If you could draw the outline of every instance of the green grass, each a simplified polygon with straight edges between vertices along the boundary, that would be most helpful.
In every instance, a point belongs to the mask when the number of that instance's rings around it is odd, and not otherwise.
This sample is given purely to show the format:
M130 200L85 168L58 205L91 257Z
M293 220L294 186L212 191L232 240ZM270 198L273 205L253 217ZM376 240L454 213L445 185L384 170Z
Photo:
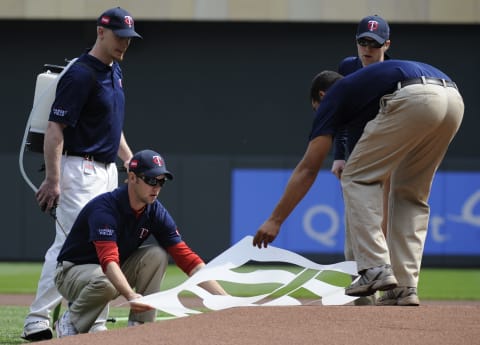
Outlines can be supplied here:
M419 294L421 301L434 300L452 300L475 301L480 300L480 270L472 269L422 269L420 277ZM34 294L41 269L41 263L0 263L0 294ZM7 345L22 344L27 343L19 337L23 327L23 321L28 311L28 307L10 306L2 306L0 316L0 344ZM278 287L274 284L262 284L246 285L221 282L225 289L231 294L237 296L247 296L265 293ZM316 272L311 270L306 270L287 286L280 289L276 295L281 294L285 291L294 291L291 295L298 298L318 298L305 289L297 289L305 281L311 278ZM183 282L188 277L174 265L170 265L167 270L166 277L162 283L162 291L172 288ZM108 324L109 329L121 328L126 326L125 320L128 315L128 308L122 307L111 307L110 317L121 321ZM335 272L323 271L320 276L320 280L339 286L346 286L349 282L349 277ZM245 272L260 268L265 269L274 269L278 266L247 266L238 270ZM298 267L291 266L286 269L296 273L301 272ZM160 317L168 315L159 313ZM189 293L181 293L185 296Z
M422 269L420 277L419 294L423 300L480 300L480 270L472 269ZM35 293L38 279L40 275L41 267L41 263L5 263L0 262L0 294L31 294ZM238 284L230 284L222 282L225 287L231 294L239 296L259 294L272 289L272 284L259 284L248 286L248 289ZM187 277L180 269L173 265L169 265L165 278L160 289L165 290L175 287L184 281ZM343 286L349 282L346 278L330 272L322 272L321 279L332 284ZM275 266L255 266L242 268L242 272L258 268L269 269L275 268ZM298 268L292 267L288 270L295 272L299 272ZM309 275L308 271L303 275L303 279L308 279L305 275Z
M418 291L421 299L436 300L480 300L480 270L476 269L423 269L420 274L420 278Z
M0 289L0 293L5 294L5 293L24 294L31 294L35 292L42 265L39 263L0 263L0 274L1 280Z

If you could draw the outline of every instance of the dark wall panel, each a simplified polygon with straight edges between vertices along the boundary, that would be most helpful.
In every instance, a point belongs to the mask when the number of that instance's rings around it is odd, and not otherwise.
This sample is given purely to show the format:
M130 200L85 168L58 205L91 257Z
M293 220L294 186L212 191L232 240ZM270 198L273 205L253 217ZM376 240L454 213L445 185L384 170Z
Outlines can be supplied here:
M241 23L201 22L139 22L135 26L145 39L133 42L122 65L127 99L126 136L133 150L152 148L164 154L171 170L179 177L165 188L161 198L174 216L187 241L209 260L230 245L230 171L236 167L293 167L303 154L312 118L308 95L310 81L316 73L324 69L335 69L343 57L356 54L354 42L355 23ZM2 209L5 215L0 246L0 260L41 260L53 237L53 221L36 207L33 191L26 186L18 170L18 154L33 97L35 78L45 63L62 64L65 58L73 58L93 44L95 37L94 21L9 21L1 21L5 53L0 58L4 77L0 87L0 94L5 128L0 138L0 154L7 168L1 171L5 194L2 200ZM480 106L477 82L480 78L480 52L467 48L480 37L480 25L422 25L393 23L391 27L392 48L390 52L393 57L422 60L440 67L458 83L465 99L466 109L464 122L448 153L444 169L480 170L479 149L476 143ZM28 174L39 184L43 175L38 170L42 157L26 156Z

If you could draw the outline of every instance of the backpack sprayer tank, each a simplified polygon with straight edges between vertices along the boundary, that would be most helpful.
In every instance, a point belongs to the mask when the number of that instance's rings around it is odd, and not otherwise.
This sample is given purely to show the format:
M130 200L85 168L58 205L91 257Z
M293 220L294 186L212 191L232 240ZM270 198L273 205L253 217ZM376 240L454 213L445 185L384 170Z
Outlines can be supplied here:
M43 153L43 146L45 133L48 125L48 121L52 105L55 98L57 84L61 77L76 60L76 58L69 61L68 66L44 65L44 71L37 76L35 88L33 105L26 125L19 157L19 164L22 175L29 186L36 192L38 188L32 183L25 172L23 161L24 151L27 149L32 152Z
M30 126L27 138L26 147L29 151L43 153L43 142L48 123L48 120L52 105L55 98L56 88L60 75L65 70L65 66L51 65L46 64L44 67L44 71L37 76L35 88L33 106L30 115Z

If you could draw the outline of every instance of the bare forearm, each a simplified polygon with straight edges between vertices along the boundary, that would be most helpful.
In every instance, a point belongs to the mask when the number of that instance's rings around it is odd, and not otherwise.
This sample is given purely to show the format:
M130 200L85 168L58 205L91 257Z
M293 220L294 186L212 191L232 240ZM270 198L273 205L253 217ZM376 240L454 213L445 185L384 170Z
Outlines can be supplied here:
M199 286L203 288L212 294L217 295L228 295L228 294L217 281L213 280L209 280L199 284ZM189 276L191 276L200 270L204 267L205 267L205 264L199 264L190 272Z
M47 180L53 183L58 183L60 176L60 161L63 149L64 138L63 135L63 128L59 123L49 122L48 125L44 140L44 154L46 174L46 180Z
M151 310L155 309L147 304L136 302L137 299L142 297L142 295L135 292L130 286L125 276L116 262L111 262L107 264L107 265L105 274L120 294L124 297L129 301L131 312L135 313L139 313Z
M287 184L285 191L270 216L260 227L257 231L252 242L253 245L259 248L266 247L276 238L280 231L281 225L310 189L316 178L326 156L331 146L332 136L319 136L311 141L303 157L294 170Z
M298 163L291 176L288 182L285 190L281 198L272 213L269 219L277 224L281 225L307 193L313 184L323 163L323 162L331 147L332 139L330 136L319 136L310 142L302 160Z
M122 132L119 146L118 155L122 160L124 163L125 167L127 167L128 163L133 155L133 154L130 148L127 143L124 133Z
M119 293L123 296L129 301L138 297L138 296L133 290L129 284L121 269L116 262L110 262L107 266L105 274L110 281L115 287Z
M284 192L281 198L274 209L270 217L271 220L281 225L308 192L315 180L318 173L319 172L303 168L302 163L299 163L293 172L288 182Z

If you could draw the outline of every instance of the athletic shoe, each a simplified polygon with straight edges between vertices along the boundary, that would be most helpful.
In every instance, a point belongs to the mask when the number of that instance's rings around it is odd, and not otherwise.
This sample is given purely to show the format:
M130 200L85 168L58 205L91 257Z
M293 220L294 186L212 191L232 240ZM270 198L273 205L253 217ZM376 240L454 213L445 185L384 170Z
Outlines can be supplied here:
M420 302L417 293L417 288L413 287L399 287L386 291L377 301L376 306L391 306L395 305L402 306L419 306Z
M359 297L372 295L378 290L383 291L392 289L396 287L398 283L393 273L390 265L383 265L376 267L370 268L365 270L360 273L361 277L354 283L345 289L345 294L351 296L359 296Z
M78 332L70 320L70 315L69 310L65 311L61 318L57 321L55 325L57 336L59 338L76 335Z
M372 306L376 305L376 297L374 293L373 295L369 296L360 297L353 301L353 304L356 306Z
M45 320L41 320L28 323L24 326L23 333L21 337L26 340L31 341L35 341L48 340L53 338L53 332L49 325L49 321Z
M97 322L99 323L94 323L92 327L90 328L89 333L95 333L99 332L108 331L108 329L105 324L105 323L101 322L103 323Z
M127 326L129 327L138 326L144 324L144 322L138 321L128 320L128 322Z

